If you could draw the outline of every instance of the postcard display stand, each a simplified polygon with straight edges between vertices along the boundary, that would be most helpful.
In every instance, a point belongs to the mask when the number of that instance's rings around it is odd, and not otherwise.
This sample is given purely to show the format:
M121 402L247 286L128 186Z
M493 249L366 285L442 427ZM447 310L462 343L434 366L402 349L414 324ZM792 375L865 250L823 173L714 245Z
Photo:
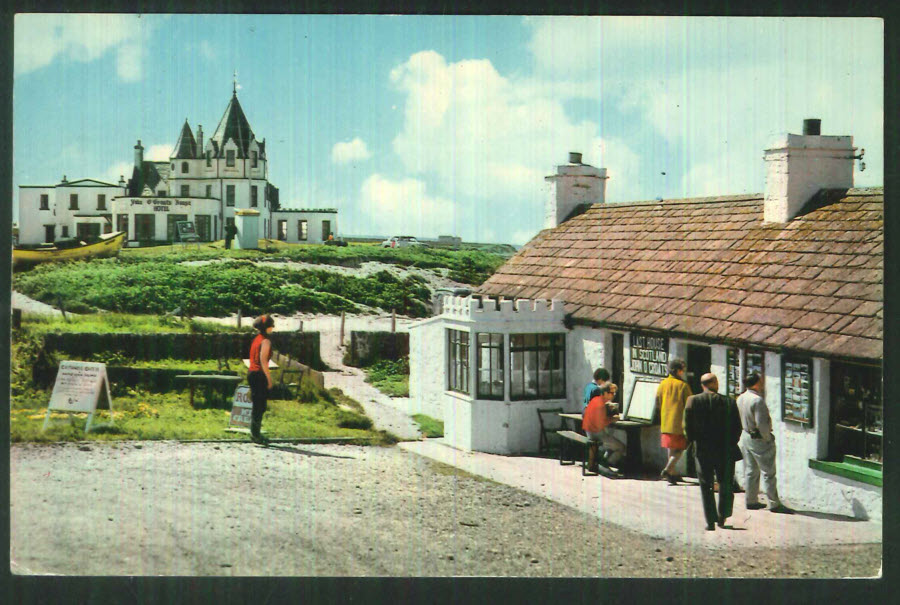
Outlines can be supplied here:
M89 413L84 433L91 431L94 415L97 410L108 410L110 417L109 425L113 425L112 412L112 401L105 364L67 360L60 363L42 431L47 430L52 410L68 413ZM106 425L97 425L95 428Z
M229 425L226 431L237 432L249 432L252 415L252 400L249 385L239 385L236 389L234 394L232 411L230 416Z

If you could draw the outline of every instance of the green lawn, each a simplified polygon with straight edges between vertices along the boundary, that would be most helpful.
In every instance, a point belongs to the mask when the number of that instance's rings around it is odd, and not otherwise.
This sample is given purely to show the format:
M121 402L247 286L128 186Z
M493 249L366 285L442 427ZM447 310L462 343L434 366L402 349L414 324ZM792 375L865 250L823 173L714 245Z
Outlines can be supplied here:
M366 381L372 384L382 392L393 397L409 397L409 368L408 357L396 361L382 360L370 366L362 367L366 374Z

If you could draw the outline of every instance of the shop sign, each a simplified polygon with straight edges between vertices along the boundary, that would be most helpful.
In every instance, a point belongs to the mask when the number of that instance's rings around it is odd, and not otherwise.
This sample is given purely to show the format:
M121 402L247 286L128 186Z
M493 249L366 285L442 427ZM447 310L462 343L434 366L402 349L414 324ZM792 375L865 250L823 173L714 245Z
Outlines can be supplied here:
M632 332L630 338L630 368L632 373L662 377L666 377L668 373L667 369L669 342L668 337L643 334Z
M783 360L783 373L782 414L783 420L797 422L813 426L812 390L813 377L811 360L792 358L785 356Z

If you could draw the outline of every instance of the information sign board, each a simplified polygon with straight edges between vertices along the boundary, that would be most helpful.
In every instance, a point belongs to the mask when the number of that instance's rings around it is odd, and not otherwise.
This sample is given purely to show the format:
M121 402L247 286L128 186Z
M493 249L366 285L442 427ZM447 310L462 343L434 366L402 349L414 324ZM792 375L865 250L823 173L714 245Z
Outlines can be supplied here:
M185 242L191 242L198 241L199 238L196 232L194 224L192 221L176 221L176 228L179 240Z
M656 395L659 384L657 380L638 379L634 384L628 404L622 417L623 420L632 420L648 422L652 422L656 403Z
M229 427L236 427L249 428L252 417L252 402L250 389L249 385L239 385L235 391L233 399L233 405L229 423Z
M65 360L60 363L50 400L44 425L45 430L50 417L51 410L73 413L90 413L85 429L87 433L90 429L94 413L98 409L108 409L112 418L111 398L105 364L99 363Z
M668 359L669 339L665 336L655 336L632 332L630 338L630 368L632 373L663 377L668 375L667 367Z

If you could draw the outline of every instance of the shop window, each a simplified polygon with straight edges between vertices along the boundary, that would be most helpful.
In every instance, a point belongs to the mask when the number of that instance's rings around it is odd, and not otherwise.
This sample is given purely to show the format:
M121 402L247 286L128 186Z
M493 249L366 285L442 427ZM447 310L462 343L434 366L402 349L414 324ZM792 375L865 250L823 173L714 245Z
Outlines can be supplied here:
M250 190L250 207L257 207L258 203L258 187L255 185L251 185Z
M448 390L469 394L469 333L464 331L448 329L449 354L448 359Z
M47 194L41 194L40 197L40 210L49 210L49 195Z
M476 337L477 347L477 378L476 393L478 399L503 399L504 393L504 368L503 363L504 357L503 334L485 333L478 333Z
M226 206L235 206L235 185L226 185Z
M102 211L106 210L106 194L98 194L97 199L97 210Z
M831 437L829 447L829 458L836 461L842 461L846 455L882 464L883 422L882 375L880 367L832 362L831 367Z
M511 334L510 339L510 398L516 400L563 398L566 390L565 371L565 334Z
M287 241L287 220L282 219L277 221L277 239L281 241Z
M77 210L79 209L78 202L78 194L70 194L70 204L69 209L72 210Z
M188 185L181 185L180 188L181 194L179 194L183 197L189 197L190 195L190 186Z
M226 153L226 167L235 167L235 150L228 150Z
M308 241L308 220L298 220L298 239L301 241Z

